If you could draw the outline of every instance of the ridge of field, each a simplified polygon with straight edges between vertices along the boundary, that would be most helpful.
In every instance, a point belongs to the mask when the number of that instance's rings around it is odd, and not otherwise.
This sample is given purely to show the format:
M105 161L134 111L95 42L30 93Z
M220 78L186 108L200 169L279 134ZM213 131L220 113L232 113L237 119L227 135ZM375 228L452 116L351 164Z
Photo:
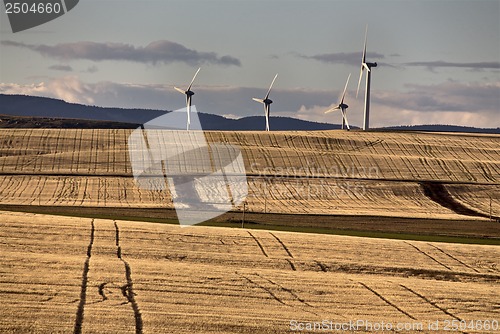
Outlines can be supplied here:
M489 215L500 216L500 135L459 135L398 132L314 131L290 132L234 132L212 131L205 133L208 142L232 144L241 149L247 172L249 191L247 211L257 212L312 214L361 215L453 219L486 219ZM133 180L127 143L131 130L121 129L4 129L0 135L0 204L23 205L84 206L157 208L173 208L172 194L167 190L141 190ZM422 183L441 185L452 203L448 205L431 198ZM456 207L469 209L473 215L467 215Z
M317 322L327 320L337 323L360 320L371 322L422 324L425 333L429 322L439 321L442 329L446 321L470 322L474 320L499 321L500 249L496 246L449 244L268 231L259 231L195 226L187 228L177 226L99 219L65 217L0 211L0 324L0 333L186 333L289 333L291 320ZM494 332L467 328L459 332L476 333ZM370 332L368 327L361 326L358 332Z

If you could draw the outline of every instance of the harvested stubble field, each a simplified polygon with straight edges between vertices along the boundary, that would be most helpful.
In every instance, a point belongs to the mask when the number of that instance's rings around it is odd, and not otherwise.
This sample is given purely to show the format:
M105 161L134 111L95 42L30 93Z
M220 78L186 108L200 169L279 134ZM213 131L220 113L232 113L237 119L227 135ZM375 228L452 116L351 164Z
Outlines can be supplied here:
M360 320L376 323L406 324L418 329L421 323L426 333L428 324L438 321L442 332L445 325L454 320L469 324L471 320L499 320L500 249L496 246L450 244L283 232L261 231L198 226L185 228L172 225L2 212L0 216L0 304L0 333L284 333L290 331L290 321L311 322L331 321L337 323ZM457 332L468 333L493 331L476 331L469 328ZM360 333L370 329L360 326Z
M347 322L351 320L417 324L439 320L441 330L447 321L500 320L500 275L498 246L454 244L298 233L263 230L232 229L198 226L182 229L177 226L125 221L122 217L157 220L175 217L170 191L140 189L133 180L127 143L131 130L4 129L0 135L0 210L0 259L0 333L222 333L277 333L290 331L290 320ZM241 149L248 176L247 220L264 227L274 225L312 228L473 237L499 243L500 224L487 218L500 216L500 136L415 133L318 131L314 132L207 132L208 142L236 144ZM239 222L242 206L222 217L220 221ZM9 210L65 214L61 216L15 212ZM460 332L477 332L469 328Z
M481 219L490 215L490 208L494 216L500 216L500 135L461 135L418 133L315 131L311 132L206 132L207 141L214 143L226 143L238 146L242 152L248 178L249 195L247 199L247 210L251 212L341 215L453 219ZM0 205L11 205L134 208L173 208L172 196L168 190L142 190L133 181L127 140L132 130L52 129L4 129L0 135Z

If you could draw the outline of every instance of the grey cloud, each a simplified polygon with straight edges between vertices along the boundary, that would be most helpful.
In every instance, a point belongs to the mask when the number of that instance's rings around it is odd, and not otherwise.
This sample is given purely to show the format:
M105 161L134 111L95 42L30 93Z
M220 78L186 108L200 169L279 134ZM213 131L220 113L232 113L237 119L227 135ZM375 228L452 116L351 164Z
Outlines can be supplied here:
M62 71L69 72L73 71L73 68L71 66L67 65L54 65L47 67L52 70Z
M450 102L450 101L441 99L440 97L426 93L415 91L409 92L395 92L391 93L381 92L382 93L372 95L372 101L381 105L403 110L413 110L425 112L442 111L444 110L449 111L463 111L467 110L463 104Z
M87 68L85 72L88 73L96 73L98 71L98 67L94 65L95 66L91 66Z
M478 70L489 69L500 69L500 62L457 62L435 61L423 61L419 62L411 62L403 64L409 66L417 66L426 67L431 71L437 68L449 67L458 68L465 68Z
M356 52L346 53L340 52L342 53L334 53L320 54L311 56L303 55L297 55L300 57L307 59L311 59L322 62L326 63L335 64L359 65L361 61L361 56L362 56L361 52ZM380 53L372 52L368 52L367 57L370 61L378 59L383 59L386 57Z
M165 40L153 41L145 47L121 43L108 43L86 42L64 43L53 45L38 44L38 45L12 41L1 41L0 45L24 48L37 52L44 56L58 59L67 60L82 59L94 61L116 60L133 62L157 64L161 63L166 64L176 62L183 62L193 65L198 65L203 63L207 63L221 65L228 65L241 66L240 60L231 56L219 56L214 52L202 52L190 49L178 43Z
M403 92L388 92L382 91L372 94L372 101L387 106L402 110L413 110L425 112L445 111L452 112L457 112L485 110L498 112L500 108L500 83L487 84L473 83L466 84L455 82L446 82L441 84L431 85L418 85L412 84L406 85L409 91Z

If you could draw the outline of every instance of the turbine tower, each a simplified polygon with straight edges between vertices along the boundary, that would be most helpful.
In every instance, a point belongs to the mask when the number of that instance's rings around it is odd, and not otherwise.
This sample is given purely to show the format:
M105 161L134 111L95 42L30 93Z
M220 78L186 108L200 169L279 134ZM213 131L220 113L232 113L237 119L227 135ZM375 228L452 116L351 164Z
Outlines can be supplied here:
M270 104L274 103L273 102L273 101L269 99L270 92L275 81L278 75L279 74L276 74L272 82L266 95L264 99L253 98L253 100L258 102L264 104L265 117L266 123L266 131L270 131L269 126L269 122Z
M363 126L363 130L369 130L369 120L370 98L371 72L372 67L377 67L377 63L371 63L366 61L366 54L367 36L368 26L366 26L365 38L363 52L362 56L361 67L357 90L356 97L357 98L359 91L360 85L362 78L363 72L366 68L367 72L366 81L365 95L364 114Z
M186 95L186 101L187 121L187 130L189 130L190 124L190 114L192 101L192 97L194 94L194 92L190 90L192 86L195 79L201 68L199 68L196 72L191 82L186 90L176 87L174 87L174 89L181 93Z
M340 98L340 102L337 106L326 111L325 110L325 114L330 113L337 110L340 110L342 114L342 128L343 130L346 125L348 131L350 128L347 119L346 110L348 107L348 105L344 103L344 100L346 93L347 88L351 74L349 74L344 90Z

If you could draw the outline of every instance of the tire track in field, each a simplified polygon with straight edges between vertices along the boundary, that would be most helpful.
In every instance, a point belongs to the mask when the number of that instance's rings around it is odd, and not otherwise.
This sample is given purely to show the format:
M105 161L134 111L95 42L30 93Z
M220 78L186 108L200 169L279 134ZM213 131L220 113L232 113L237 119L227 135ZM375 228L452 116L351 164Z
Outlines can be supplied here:
M274 234L270 232L269 232L271 236L273 236L280 244L286 252L290 258L294 258L294 257L291 252L285 244Z
M102 297L102 301L106 301L108 298L105 293L105 289L104 291L106 284L107 286L107 282L103 282L105 283L101 283L98 288L98 292L101 297Z
M121 287L122 293L127 300L131 305L132 309L134 313L136 334L143 334L143 324L141 312L137 302L135 298L136 294L134 291L132 275L130 266L128 262L122 258L122 253L120 243L120 233L118 225L114 220L115 232L115 241L117 248L117 257L123 262L125 269L127 284Z
M464 266L472 270L477 273L481 273L478 270L468 265L450 254L446 252L440 248L432 244L428 243L429 246L431 246L440 252Z
M286 305L283 300L282 300L278 297L268 288L259 284L248 277L241 274L237 273L239 276L243 278L247 281L253 285L254 285L267 292L272 298L278 302L283 305Z
M85 261L82 276L82 280L80 296L79 304L77 310L73 334L82 334L82 326L84 319L84 309L86 301L86 297L88 280L88 275L91 256L94 239L95 231L94 218L91 221L91 227L90 240L89 244L87 248L87 257Z
M383 301L387 304L399 311L399 312L412 319L413 320L417 320L416 318L393 303L387 299L382 295L378 292L362 282L357 282L361 285L368 290L374 294Z
M256 273L254 274L262 279L267 281L273 285L286 292L293 296L293 297L301 303L309 307L313 308L315 306L313 306L305 301L305 300L301 298L292 290L283 286L282 285L271 280L261 275L261 274Z
M314 261L318 266L321 270L323 272L328 272L328 267L324 264L319 261L315 260Z
M294 264L290 259L286 259L286 260L289 264L292 270L295 271L297 270Z
M449 316L459 321L463 320L450 312L445 308L438 305L423 295L408 287L402 284L400 284L400 286L416 296L420 298L435 308L439 310ZM466 332L462 332L460 333L466 334Z
M252 237L259 247L261 251L265 257L268 257L268 255L265 250L264 248L258 239L249 231L247 231L250 236Z
M271 297L282 305L294 308L301 306L307 306L308 309L300 308L305 312L318 316L319 314L309 309L314 307L303 299L298 296L294 291L279 284L257 273L251 274L253 279L247 276L237 273L240 276L245 279L250 283L267 292ZM285 293L292 297L291 303L295 300L296 304L290 303L285 302L285 296L280 297L279 295Z
M408 242L404 241L404 243L409 245L419 252L420 253L424 255L432 260L437 263L449 270L451 271L451 268L447 266L430 255L420 249L416 246Z

